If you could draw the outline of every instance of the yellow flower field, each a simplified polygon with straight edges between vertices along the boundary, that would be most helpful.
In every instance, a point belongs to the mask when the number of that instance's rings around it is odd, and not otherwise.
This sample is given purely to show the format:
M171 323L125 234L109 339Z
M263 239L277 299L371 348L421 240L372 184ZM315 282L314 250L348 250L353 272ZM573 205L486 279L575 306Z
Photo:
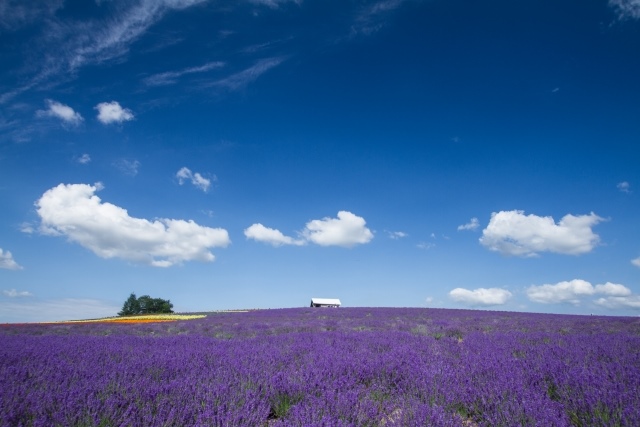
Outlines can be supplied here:
M74 323L110 323L129 324L144 323L167 322L182 320L189 320L207 317L203 314L193 315L171 314L152 314L148 315L126 316L83 320L73 320L54 322L53 323L69 324Z

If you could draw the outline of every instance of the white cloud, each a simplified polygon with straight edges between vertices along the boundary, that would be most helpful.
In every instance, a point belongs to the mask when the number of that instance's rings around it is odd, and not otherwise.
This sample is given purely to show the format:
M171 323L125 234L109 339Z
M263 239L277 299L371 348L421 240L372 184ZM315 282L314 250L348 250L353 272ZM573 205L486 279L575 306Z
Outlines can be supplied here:
M3 294L10 298L21 297L26 297L33 296L33 294L27 291L18 291L15 289L11 289L9 290L3 290Z
M615 9L620 19L640 19L640 0L609 0L609 5Z
M266 227L259 223L256 223L244 230L246 238L270 244L276 247L284 245L296 245L298 246L306 244L306 241L299 239L293 239L292 237L286 236L281 232L279 230Z
M617 184L617 186L618 190L625 193L629 193L631 192L630 188L630 184L628 182L624 181Z
M184 9L207 0L141 0L137 2L129 2L129 8L119 8L117 14L106 21L105 26L101 23L84 28L87 33L82 37L73 37L69 43L73 48L68 58L64 58L69 62L71 70L89 63L98 63L124 55L128 50L128 46L146 32L148 28L161 19L171 9Z
M624 285L611 283L599 284L594 287L590 282L579 279L575 279L570 281L563 281L556 284L546 284L538 286L530 286L526 291L528 298L532 301L542 303L570 303L575 305L579 305L583 297L599 294L611 297L626 297L631 296L631 290Z
M479 227L479 223L478 219L474 217L475 218L471 218L470 222L462 225L459 225L457 228L458 231L470 230L474 230L478 228Z
M368 35L372 34L384 27L387 15L400 7L407 0L378 0L360 11L356 18L352 27L352 33Z
M125 209L102 201L95 193L102 188L101 185L73 184L61 184L43 193L42 197L36 202L37 212L41 219L41 231L45 234L57 236L65 236L71 241L79 244L103 258L119 258L138 263L161 267L167 267L187 261L213 262L215 258L209 249L215 247L225 247L231 242L225 229L201 226L190 220L160 219L150 220L131 217Z
M397 240L408 236L408 234L404 232L400 231L393 232L389 231L387 231L388 237L394 240Z
M8 251L4 251L0 247L0 269L18 270L23 268L13 259L12 253Z
M215 62L210 62L200 66L187 68L177 71L173 71L155 74L144 79L143 82L148 86L158 86L169 85L177 83L178 79L183 76L193 74L202 73L223 67L226 63L217 61Z
M301 0L249 0L250 2L251 3L260 5L264 5L273 9L274 9L278 8L280 4L293 2L294 3L299 4L303 1Z
M490 223L483 231L480 243L490 250L499 252L505 255L510 255L530 257L546 251L563 254L577 255L590 252L599 241L599 236L590 229L604 219L592 213L588 215L575 216L570 214L566 215L556 224L551 216L542 217L531 214L526 216L522 210L492 212Z
M211 86L221 87L231 91L240 89L256 80L263 74L272 68L277 66L284 61L285 58L279 57L270 58L262 59L252 66L244 70L223 79L214 82Z
M427 250L434 248L436 245L436 244L429 242L421 242L416 245L418 249Z
M127 121L133 120L134 116L131 110L121 107L117 101L113 101L111 102L104 102L97 104L94 108L98 110L98 114L97 118L102 124L121 123Z
M632 260L631 261L632 264L638 267L640 267L640 257L636 258Z
M82 155L77 159L78 163L83 164L87 164L92 161L90 155L85 153L85 154Z
M640 309L640 295L631 295L627 296L613 296L600 298L595 301L596 304L610 309L623 309L625 308Z
M122 306L116 306L111 303L93 299L84 299L74 298L43 300L28 298L30 299L14 299L7 301L0 300L0 323L13 322L48 322L68 320L78 320L105 317L114 316L119 312Z
M141 164L138 160L133 160L121 159L113 163L114 166L120 170L123 174L131 176L135 176L138 174L138 170Z
M27 234L31 234L35 231L33 226L34 225L28 222L24 222L20 224L20 231Z
M211 184L211 180L203 177L200 173L193 173L188 167L182 167L176 174L180 185L184 184L185 180L190 180L193 185L205 192L207 192Z
M304 230L299 233L301 239L294 239L285 235L278 230L266 227L261 224L254 224L245 230L245 235L247 238L271 244L277 246L284 244L301 245L307 242L314 243L321 246L334 246L351 247L356 245L369 243L374 237L372 232L366 227L366 223L364 219L347 211L340 211L336 218L326 218L319 220L313 220L307 223Z
M366 227L366 223L364 219L347 211L339 211L336 218L326 218L319 220L313 220L307 223L305 229L302 234L307 240L322 246L337 246L350 247L359 244L364 244L370 242L374 237L372 232Z
M45 2L26 2L18 0L16 1L4 1L0 2L0 27L4 27L6 30L13 31L38 20L51 18L59 8L63 7L64 0L49 0Z
M57 118L63 121L64 123L76 126L80 124L84 119L79 113L75 112L72 108L68 106L52 100L45 100L48 106L48 110L37 110L37 117L52 117Z
M473 290L469 290L462 288L456 288L449 292L449 296L455 301L472 306L486 306L503 305L512 297L512 293L507 290L499 288L480 288Z
M604 284L600 284L596 285L594 289L596 294L602 294L610 296L620 297L625 296L630 296L632 292L630 289L625 286L620 284L616 284L609 282Z
M24 92L46 84L62 76L76 73L79 68L88 65L101 63L120 58L127 54L130 45L146 33L149 28L159 21L171 10L181 10L207 1L205 0L138 0L123 2L116 7L102 8L106 19L96 20L61 20L54 12L65 3L59 0L46 1L51 4L46 7L34 5L41 2L29 2L29 6L21 7L11 4L7 16L4 15L4 3L0 1L0 25L11 21L11 27L16 28L27 23L38 21L44 23L45 28L34 49L40 52L48 52L48 55L40 55L41 59L40 63L30 64L31 68L39 69L36 75L11 91L0 95L0 104Z

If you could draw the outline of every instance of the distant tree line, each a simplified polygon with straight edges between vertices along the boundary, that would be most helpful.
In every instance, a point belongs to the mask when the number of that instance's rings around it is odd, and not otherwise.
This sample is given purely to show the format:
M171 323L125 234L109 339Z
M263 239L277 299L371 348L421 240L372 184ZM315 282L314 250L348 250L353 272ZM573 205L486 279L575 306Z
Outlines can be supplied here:
M134 292L128 298L124 303L122 310L117 315L122 316L141 314L172 313L173 304L170 301L159 298L153 298L148 295L144 295L137 298Z

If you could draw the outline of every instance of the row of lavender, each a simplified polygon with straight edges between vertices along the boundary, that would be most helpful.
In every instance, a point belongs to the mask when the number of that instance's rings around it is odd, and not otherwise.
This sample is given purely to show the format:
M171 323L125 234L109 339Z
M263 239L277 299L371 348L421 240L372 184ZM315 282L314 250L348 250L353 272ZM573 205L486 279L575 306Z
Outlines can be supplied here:
M13 325L0 327L0 426L432 426L640 426L640 319L427 309L352 309L288 309L211 315L204 319L172 323L129 325Z

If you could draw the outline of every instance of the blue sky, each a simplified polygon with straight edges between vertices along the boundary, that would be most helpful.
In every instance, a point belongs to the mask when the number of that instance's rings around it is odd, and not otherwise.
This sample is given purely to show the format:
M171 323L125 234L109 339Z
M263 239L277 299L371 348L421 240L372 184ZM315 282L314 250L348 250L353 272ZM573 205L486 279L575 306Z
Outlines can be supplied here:
M636 316L640 311L640 0L508 0L482 1L460 0L253 0L231 1L179 0L6 2L0 5L0 322L42 321L114 315L131 292L172 300L177 311L306 306L311 297L340 298L345 306L408 306Z

